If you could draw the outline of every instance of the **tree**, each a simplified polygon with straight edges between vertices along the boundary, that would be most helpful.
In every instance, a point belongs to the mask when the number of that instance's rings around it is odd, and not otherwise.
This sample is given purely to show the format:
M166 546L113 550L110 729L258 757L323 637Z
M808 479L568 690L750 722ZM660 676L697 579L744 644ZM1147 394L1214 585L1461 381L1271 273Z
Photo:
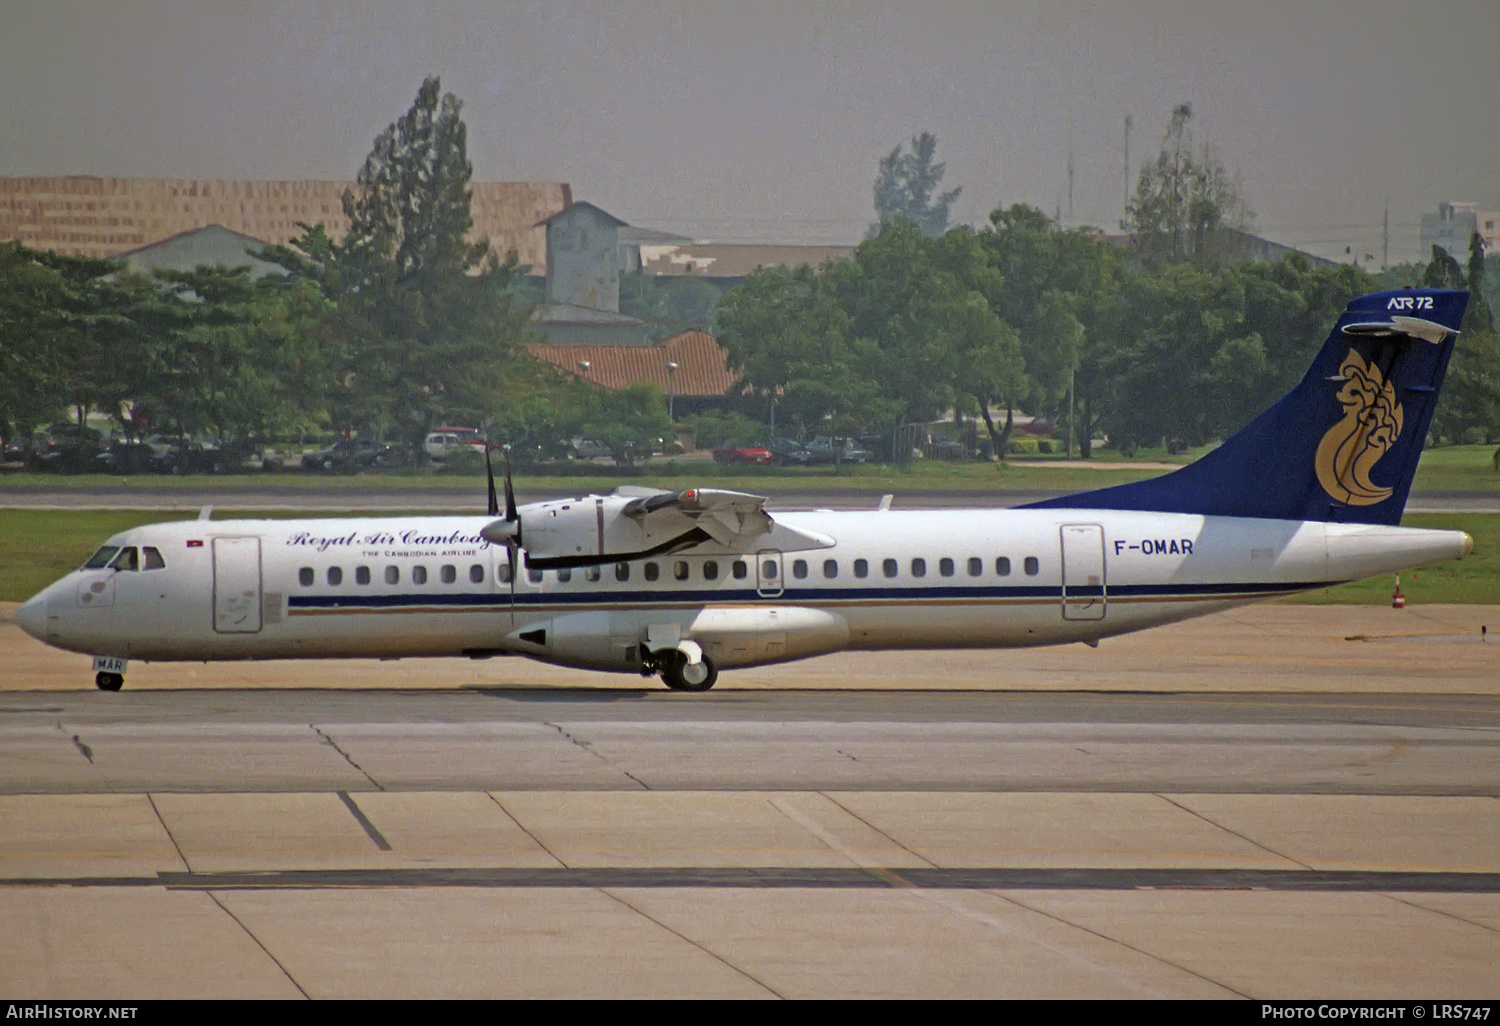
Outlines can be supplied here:
M1475 234L1471 237L1469 259L1466 268L1439 246L1433 245L1431 261L1423 271L1421 283L1427 287L1469 290L1470 298L1448 370L1446 382L1431 424L1433 436L1462 442L1474 436L1473 440L1494 441L1500 430L1500 342L1497 338L1491 309L1485 297L1485 261L1481 236Z
M1200 266L1212 266L1222 262L1223 252L1218 243L1220 228L1244 229L1254 217L1237 184L1206 142L1195 157L1188 123L1193 115L1190 103L1175 107L1156 160L1142 167L1135 195L1127 209L1126 227L1132 231L1135 250L1149 264L1192 261Z
M673 426L668 414L662 391L653 383L639 383L618 391L590 388L583 426L584 432L608 448L619 466L632 466L635 460L648 457L657 443L671 436Z
M343 340L346 362L335 369L335 411L347 425L393 431L416 449L437 417L479 421L505 382L505 364L525 357L526 311L516 294L518 270L513 253L502 262L486 240L469 241L472 168L466 154L466 129L460 117L461 103L433 77L424 81L410 110L378 137L343 204L351 229L336 243L321 226L307 227L295 244L301 255L273 250L273 258L316 284L334 307L334 322L325 331Z
M164 301L173 307L163 359L136 403L151 410L153 421L169 423L184 434L210 433L251 448L272 434L308 430L326 417L327 399L340 350L322 330L332 314L327 302L308 281L252 280L249 269L201 266L188 272L158 271L158 284L165 289Z
M60 362L58 348L51 344L51 333L62 318L63 286L61 274L38 259L40 255L17 243L0 244L0 433L28 436L33 429L50 420L63 407L68 369Z
M1115 326L1109 322L1110 301L1117 292L1124 271L1119 252L1098 239L1096 232L1086 228L1058 231L1044 212L1021 204L992 212L989 226L978 235L987 262L994 273L988 299L998 315L1017 331L1026 374L1014 382L1012 391L994 396L1012 409L1025 404L1034 412L1075 417L1081 455L1089 457L1092 432L1104 415L1114 378L1103 371L1105 340L1115 337ZM1074 393L1071 410L1067 401L1070 390Z
M621 274L620 312L647 321L646 343L653 344L693 328L712 330L716 306L725 291L722 287L696 275L652 275L637 271Z
M777 267L756 269L721 301L717 312L719 338L749 388L766 404L777 403L784 421L796 422L803 431L814 431L837 411L867 410L879 405L879 390L868 365L849 334L849 320L832 287L827 266L820 271L805 266L796 268Z
M874 205L878 220L871 226L867 237L875 237L882 227L897 218L905 217L915 222L922 233L931 236L939 236L947 230L950 206L960 195L961 187L936 195L946 169L946 163L933 163L938 139L933 134L924 132L911 139L911 152L903 153L900 144L881 160L874 186Z

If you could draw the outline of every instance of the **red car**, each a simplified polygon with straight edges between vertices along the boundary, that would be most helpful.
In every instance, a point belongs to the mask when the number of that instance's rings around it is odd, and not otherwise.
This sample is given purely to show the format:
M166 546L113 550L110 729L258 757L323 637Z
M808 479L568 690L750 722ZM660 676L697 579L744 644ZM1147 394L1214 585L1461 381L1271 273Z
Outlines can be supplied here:
M713 450L713 457L716 462L727 464L741 464L768 465L774 463L774 458L770 450L762 446L742 446L735 443L728 443Z

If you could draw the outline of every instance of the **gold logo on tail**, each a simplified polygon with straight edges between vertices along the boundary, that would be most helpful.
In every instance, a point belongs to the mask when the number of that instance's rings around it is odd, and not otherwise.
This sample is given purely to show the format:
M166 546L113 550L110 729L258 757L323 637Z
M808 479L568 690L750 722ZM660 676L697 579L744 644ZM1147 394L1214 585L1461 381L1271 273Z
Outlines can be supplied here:
M1325 434L1316 452L1315 467L1320 484L1331 497L1348 505L1363 506L1382 502L1392 495L1393 489L1379 487L1370 481L1369 475L1374 466L1401 435L1404 409L1396 403L1394 390L1373 363L1367 363L1352 348L1340 367L1340 374L1346 381L1336 396L1344 410L1344 417Z

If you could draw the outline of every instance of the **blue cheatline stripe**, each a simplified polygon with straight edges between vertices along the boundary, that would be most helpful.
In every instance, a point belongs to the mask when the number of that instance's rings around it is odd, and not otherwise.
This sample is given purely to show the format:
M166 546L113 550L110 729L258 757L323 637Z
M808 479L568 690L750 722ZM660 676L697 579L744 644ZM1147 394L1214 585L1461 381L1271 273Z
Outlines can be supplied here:
M762 596L755 589L545 592L521 591L512 596L509 592L293 595L287 599L293 610L382 609L419 606L433 608L503 608L516 607L734 603L739 602L817 605L854 602L991 601L1049 599L1062 601L1062 587L1054 586L887 588L788 588L779 595ZM1102 587L1072 587L1067 590L1068 599L1171 599L1250 595L1270 595L1335 586L1344 582L1228 582L1125 585Z

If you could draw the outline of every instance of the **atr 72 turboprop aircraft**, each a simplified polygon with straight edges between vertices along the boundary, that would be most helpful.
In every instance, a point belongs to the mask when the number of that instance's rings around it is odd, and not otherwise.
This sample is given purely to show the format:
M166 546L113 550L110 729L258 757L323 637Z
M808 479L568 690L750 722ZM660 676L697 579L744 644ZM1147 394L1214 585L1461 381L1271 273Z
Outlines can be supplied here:
M128 661L519 655L581 669L660 675L670 689L706 691L722 669L791 660L849 649L929 649L1085 643L1242 604L1461 557L1473 548L1464 532L1399 528L1399 523L1468 296L1462 292L1406 289L1351 301L1303 381L1276 404L1199 461L1162 477L1008 509L766 512L764 498L727 490L634 490L516 506L507 469L503 518L490 476L490 515L270 521L201 519L140 527L111 537L84 565L22 605L15 619L28 633L56 647L93 655L99 688L118 690Z

